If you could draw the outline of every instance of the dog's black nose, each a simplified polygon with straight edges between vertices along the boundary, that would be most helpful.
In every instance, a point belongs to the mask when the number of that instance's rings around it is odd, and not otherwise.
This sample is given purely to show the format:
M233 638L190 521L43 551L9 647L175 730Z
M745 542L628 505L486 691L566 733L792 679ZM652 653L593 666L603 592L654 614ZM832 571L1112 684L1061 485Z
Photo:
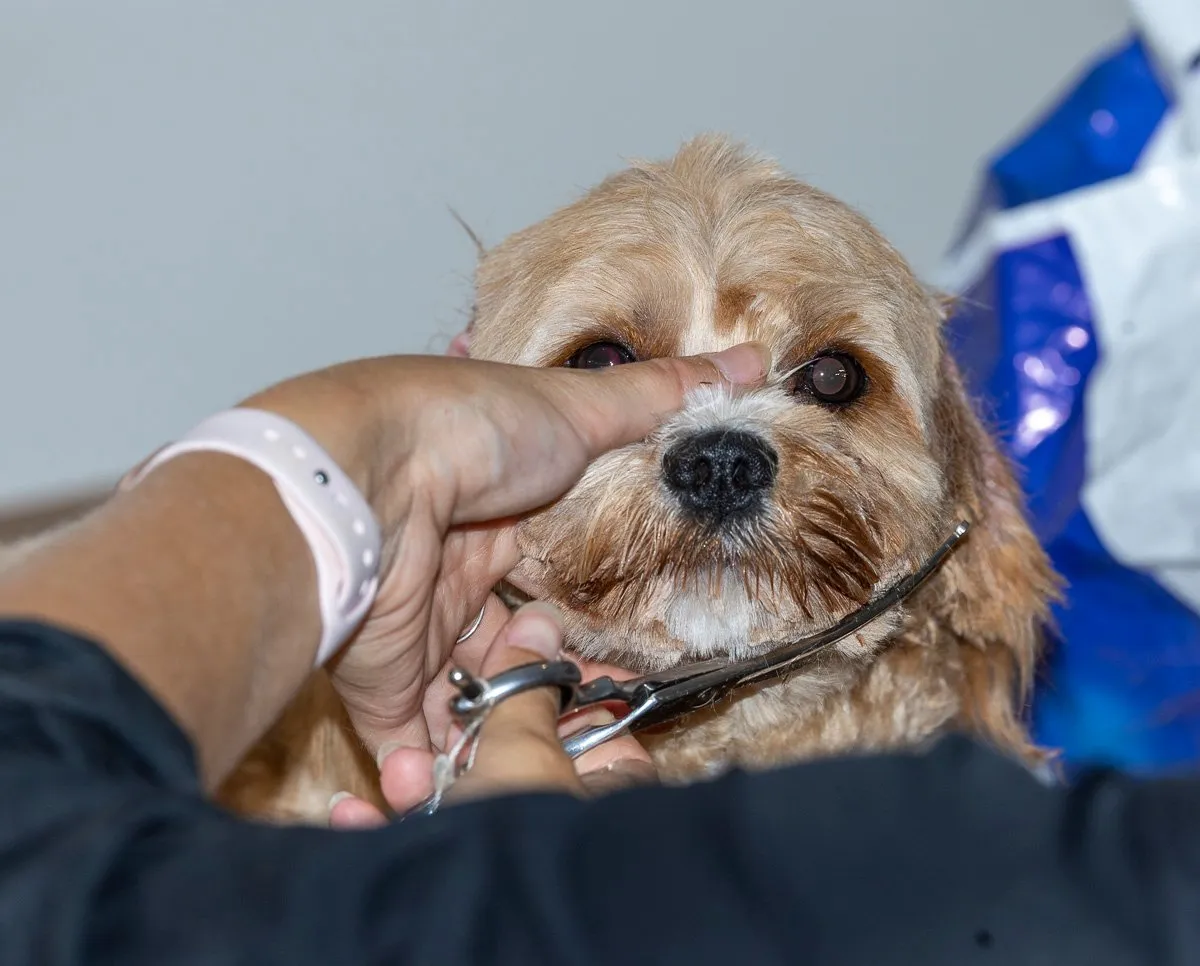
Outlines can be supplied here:
M668 486L685 509L700 517L716 522L759 509L763 495L773 484L778 463L776 452L759 436L743 431L711 430L685 438L671 447L663 458L663 475Z

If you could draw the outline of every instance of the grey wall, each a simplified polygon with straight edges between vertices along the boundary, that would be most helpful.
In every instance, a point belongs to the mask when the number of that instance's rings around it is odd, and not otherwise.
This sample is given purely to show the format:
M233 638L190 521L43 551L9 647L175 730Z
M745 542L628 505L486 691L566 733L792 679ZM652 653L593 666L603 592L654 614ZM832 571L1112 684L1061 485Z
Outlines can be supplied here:
M490 241L545 215L630 156L663 155L692 133L716 128L744 138L870 214L924 272L931 269L957 220L982 156L1044 105L1083 61L1125 29L1122 0L682 0L385 2L381 0L58 0L2 0L0 21L0 502L106 480L200 417L277 378L354 355L440 349L467 307L473 248L446 212L452 204Z

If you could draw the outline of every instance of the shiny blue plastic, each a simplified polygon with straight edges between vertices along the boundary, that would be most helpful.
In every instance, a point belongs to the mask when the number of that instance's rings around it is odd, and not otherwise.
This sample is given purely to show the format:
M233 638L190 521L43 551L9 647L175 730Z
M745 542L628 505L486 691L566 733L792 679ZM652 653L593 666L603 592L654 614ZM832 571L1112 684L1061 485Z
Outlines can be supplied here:
M1083 765L1112 764L1135 772L1154 773L1200 767L1200 617L1150 577L1120 565L1103 546L1079 500L1086 464L1086 386L1105 349L1097 341L1087 289L1068 238L1054 237L998 253L950 323L951 344L971 386L1018 466L1037 533L1068 584L1066 604L1056 609L1057 635L1036 695L1032 718L1038 741L1061 750L1068 772ZM1098 62L1035 128L991 162L979 207L1007 208L1048 198L1130 172L1171 102L1152 74L1143 44L1136 38Z

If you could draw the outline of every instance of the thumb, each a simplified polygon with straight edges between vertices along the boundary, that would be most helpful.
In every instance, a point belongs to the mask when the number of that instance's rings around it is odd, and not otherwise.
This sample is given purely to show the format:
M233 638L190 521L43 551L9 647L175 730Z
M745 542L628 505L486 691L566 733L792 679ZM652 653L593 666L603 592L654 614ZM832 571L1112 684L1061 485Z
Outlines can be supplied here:
M760 343L749 341L714 354L689 357L663 357L588 373L565 370L552 371L559 394L560 409L569 419L584 442L590 460L610 450L643 438L656 429L663 419L683 406L689 393L703 386L721 385L731 389L747 389L761 384L772 366L770 348Z

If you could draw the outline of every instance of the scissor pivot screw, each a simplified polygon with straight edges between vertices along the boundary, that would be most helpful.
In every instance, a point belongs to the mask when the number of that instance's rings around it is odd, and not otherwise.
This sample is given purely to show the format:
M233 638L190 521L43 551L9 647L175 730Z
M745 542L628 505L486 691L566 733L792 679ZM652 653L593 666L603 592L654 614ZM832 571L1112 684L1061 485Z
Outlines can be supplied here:
M486 691L486 684L460 668L456 667L451 669L448 676L450 683L456 687L465 698L473 700L481 696Z

